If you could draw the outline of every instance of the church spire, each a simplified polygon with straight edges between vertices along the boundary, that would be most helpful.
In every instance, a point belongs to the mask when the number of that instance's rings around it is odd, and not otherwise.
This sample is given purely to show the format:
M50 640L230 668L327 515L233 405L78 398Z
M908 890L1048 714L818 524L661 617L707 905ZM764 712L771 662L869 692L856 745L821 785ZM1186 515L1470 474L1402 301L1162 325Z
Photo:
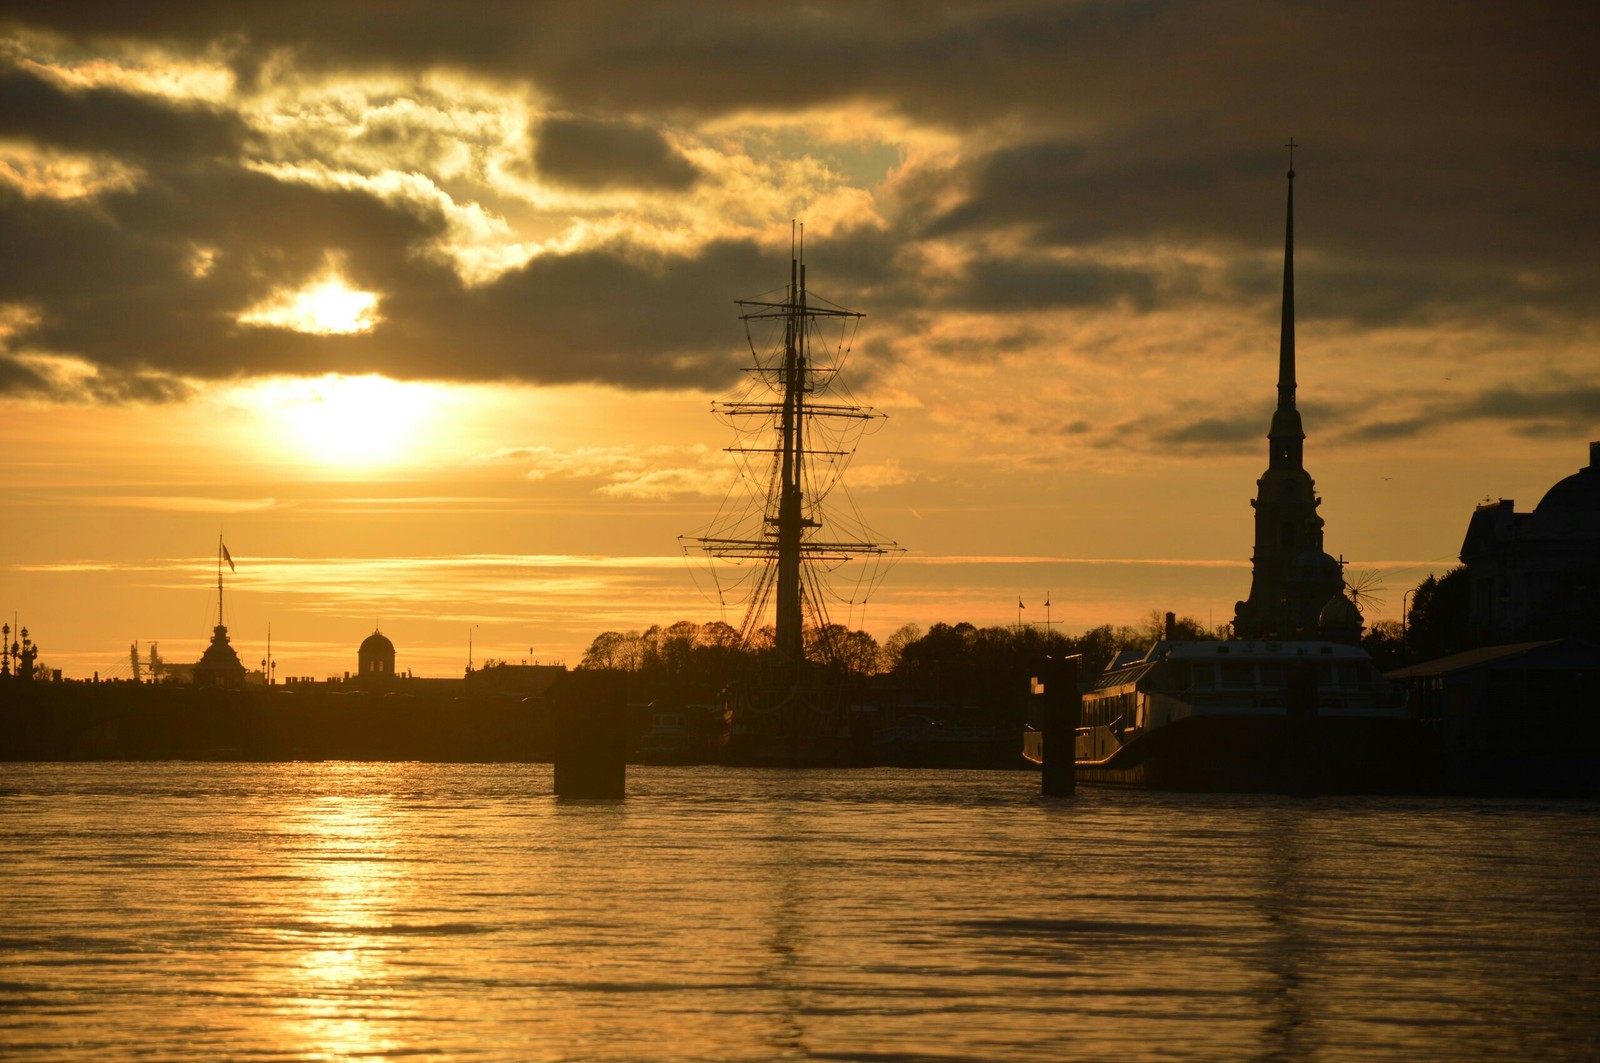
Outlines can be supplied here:
M1292 137L1287 145L1290 151L1285 241L1284 278L1277 403L1269 432L1269 468L1298 469L1302 467L1304 434L1300 416L1296 408L1296 370L1293 267L1293 150L1297 146Z
M1295 341L1293 263L1293 183L1295 175L1293 167L1293 150L1297 146L1291 136L1287 146L1290 152L1290 167L1287 174L1288 183L1280 353L1280 364L1278 382L1278 410L1291 410L1295 408Z
M1344 587L1341 563L1323 552L1323 520L1317 511L1321 503L1303 460L1304 432L1300 414L1295 406L1296 378L1293 289L1293 150L1297 146L1291 138L1285 241L1284 280L1277 406L1270 421L1268 468L1257 482L1252 580L1249 598L1236 604L1234 637L1249 639L1284 639L1315 638L1322 629L1322 611Z

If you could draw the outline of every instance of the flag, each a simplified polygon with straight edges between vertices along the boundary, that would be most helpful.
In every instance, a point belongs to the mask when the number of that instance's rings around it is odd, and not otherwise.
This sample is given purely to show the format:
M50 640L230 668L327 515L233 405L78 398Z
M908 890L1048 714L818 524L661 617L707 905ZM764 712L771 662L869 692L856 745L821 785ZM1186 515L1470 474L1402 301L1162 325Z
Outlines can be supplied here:
M223 557L229 567L230 571L236 572L236 567L224 543L222 547Z
M1024 609L1025 606L1021 598L1019 596L1018 607L1020 609Z

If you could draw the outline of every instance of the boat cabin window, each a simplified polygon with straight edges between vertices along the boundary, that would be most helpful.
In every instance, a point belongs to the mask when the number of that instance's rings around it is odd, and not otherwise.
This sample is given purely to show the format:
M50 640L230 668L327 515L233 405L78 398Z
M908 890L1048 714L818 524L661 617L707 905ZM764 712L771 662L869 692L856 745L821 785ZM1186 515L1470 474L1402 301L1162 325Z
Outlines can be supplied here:
M1283 664L1276 662L1260 664L1261 689L1279 692L1285 688L1285 670Z
M1253 689L1255 685L1254 665L1244 662L1225 662L1220 665L1222 687L1226 689Z

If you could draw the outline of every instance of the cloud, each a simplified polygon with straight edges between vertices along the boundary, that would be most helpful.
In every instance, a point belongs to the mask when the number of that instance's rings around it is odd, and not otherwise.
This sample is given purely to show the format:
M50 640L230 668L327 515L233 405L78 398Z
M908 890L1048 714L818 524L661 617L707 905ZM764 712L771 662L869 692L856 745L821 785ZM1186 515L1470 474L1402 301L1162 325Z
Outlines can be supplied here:
M1440 420L1436 417L1412 417L1399 419L1374 421L1358 426L1346 434L1343 438L1359 442L1380 442L1409 439L1423 434L1440 425Z
M1476 421L1501 423L1510 427L1514 433L1529 437L1570 437L1575 431L1590 430L1600 422L1600 387L1572 380L1559 386L1529 388L1508 384L1489 385L1469 396L1425 402L1417 416L1359 422L1339 433L1339 438L1359 442L1377 442L1418 437L1447 426Z
M70 150L106 153L133 160L165 159L189 163L235 155L248 136L246 124L238 117L205 104L150 100L113 89L66 90L43 78L12 67L0 66L0 136L51 144Z
M278 503L272 498L236 499L205 497L157 495L107 495L83 498L84 504L101 507L123 508L184 513L247 513L273 508Z
M72 403L83 402L111 405L130 403L157 404L185 401L193 394L193 388L185 381L162 373L125 371L112 367L91 365L80 360L39 357L17 358L0 352L0 394L54 402Z
M1275 9L1238 1L959 4L908 18L894 5L815 4L795 15L729 0L693 6L553 3L511 13L491 5L465 13L330 0L250 7L50 4L0 18L0 304L30 307L35 323L9 338L10 354L77 357L101 369L107 399L167 381L330 373L722 390L739 358L739 331L715 308L783 283L788 252L773 232L811 210L819 290L874 317L855 368L867 382L886 365L934 354L954 316L1003 318L964 330L999 345L965 350L963 358L1048 354L1047 315L1128 319L1217 304L1268 319L1275 313L1283 217L1283 136L1303 139L1296 190L1301 319L1363 331L1447 325L1531 343L1580 335L1600 318L1592 126L1593 69L1583 49L1600 16L1581 4L1516 11L1442 3ZM241 314L311 283L333 258L352 291L372 294L384 319L368 332L324 335L241 325ZM1168 429L1178 443L1226 443L1224 416ZM0 372L0 390L41 390L16 362ZM1387 414L1365 429L1375 437L1410 429ZM829 40L826 76L817 76L817 40Z
M1246 443L1257 444L1265 437L1269 414L1251 413L1228 417L1206 417L1176 426L1157 435L1157 442L1170 445L1233 448Z
M1091 261L1063 262L1021 257L987 258L968 264L956 289L957 296L966 306L986 310L1029 310L1054 307L1082 308L1124 304L1138 310L1150 309L1157 301L1158 292L1166 287L1161 278L1148 270Z
M588 189L622 187L685 190L700 176L695 166L675 150L659 131L628 122L577 118L551 117L542 122L538 130L534 161L542 175L556 181Z
M655 447L586 447L565 451L546 446L506 448L476 459L475 464L527 465L526 478L537 482L553 476L606 481L595 489L602 496L625 498L665 498L677 495L719 496L725 494L732 475L724 456L699 445L691 448ZM692 463L663 465L662 462L682 462L686 456L693 459Z

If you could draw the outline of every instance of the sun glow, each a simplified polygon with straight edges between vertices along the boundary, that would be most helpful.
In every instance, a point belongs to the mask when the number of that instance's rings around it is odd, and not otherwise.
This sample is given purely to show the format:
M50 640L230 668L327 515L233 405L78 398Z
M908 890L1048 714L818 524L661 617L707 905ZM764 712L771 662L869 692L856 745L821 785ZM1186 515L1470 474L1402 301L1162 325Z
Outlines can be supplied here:
M298 290L280 292L240 315L238 319L241 324L288 329L310 334L329 335L346 335L369 331L382 320L377 312L378 298L377 293L353 290L342 277L331 270Z
M350 377L331 375L309 380L277 380L260 385L249 398L250 404L267 412L276 423L273 434L288 441L302 456L324 465L349 467L399 464L420 456L428 429L442 401L436 385L398 382L379 376Z

